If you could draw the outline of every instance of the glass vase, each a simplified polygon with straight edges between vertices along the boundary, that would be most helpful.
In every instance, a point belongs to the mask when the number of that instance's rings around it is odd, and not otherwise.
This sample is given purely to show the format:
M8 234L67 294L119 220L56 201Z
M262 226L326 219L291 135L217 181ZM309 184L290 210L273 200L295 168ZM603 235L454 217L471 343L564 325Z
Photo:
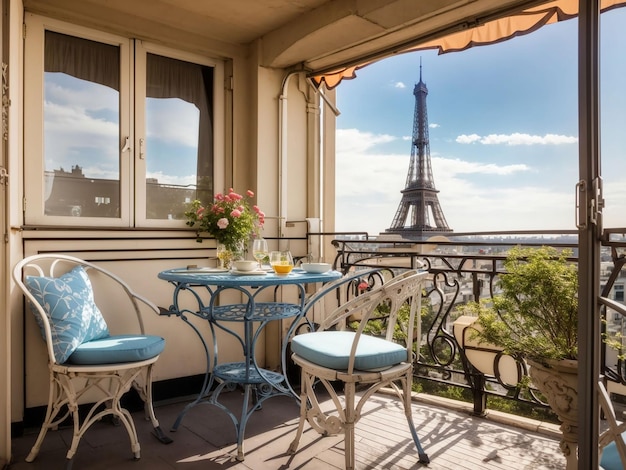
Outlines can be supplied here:
M244 241L237 241L233 246L229 246L219 243L217 245L217 249L218 267L229 270L233 268L233 262L239 259L244 259Z

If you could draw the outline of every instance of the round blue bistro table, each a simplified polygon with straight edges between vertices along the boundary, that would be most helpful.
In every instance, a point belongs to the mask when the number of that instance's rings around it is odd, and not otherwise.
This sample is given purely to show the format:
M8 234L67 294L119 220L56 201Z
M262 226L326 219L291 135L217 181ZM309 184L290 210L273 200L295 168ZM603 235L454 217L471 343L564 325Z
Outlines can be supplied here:
M197 398L183 409L171 429L176 431L186 413L197 404L210 404L218 407L230 416L235 426L237 437L237 460L244 460L243 442L246 424L253 412L261 408L262 403L268 398L280 395L290 395L298 398L288 381L286 371L286 356L287 340L283 341L281 352L282 371L276 372L259 366L255 354L255 345L265 327L272 321L291 319L290 333L302 318L306 303L305 286L311 283L327 283L340 279L343 275L335 270L320 274L309 273L297 268L287 275L277 275L272 272L235 273L213 268L179 268L159 272L158 277L174 285L173 302L166 314L178 316L193 329L202 343L206 354L207 368L202 388ZM218 343L216 335L217 328L235 337L242 349L244 359L238 362L218 363ZM270 289L274 290L281 285L292 285L298 288L299 303L256 301L261 293ZM244 387L244 396L241 414L237 416L223 404L219 402L219 396L223 389L232 390L238 385ZM208 346L201 333L189 319L193 316L207 320L210 327L213 343L213 360L211 361ZM242 294L243 302L225 305L219 304L219 294L226 291L237 291ZM243 324L243 336L233 329L236 324ZM190 303L190 295L194 300L192 308L182 306ZM250 402L252 390L255 394L251 407ZM324 292L317 292L317 298Z

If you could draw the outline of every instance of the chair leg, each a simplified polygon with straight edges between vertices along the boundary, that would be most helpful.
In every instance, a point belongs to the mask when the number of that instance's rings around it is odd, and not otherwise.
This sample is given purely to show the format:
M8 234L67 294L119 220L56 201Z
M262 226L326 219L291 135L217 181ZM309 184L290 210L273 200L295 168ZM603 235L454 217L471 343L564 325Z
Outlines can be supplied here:
M64 413L58 420L56 418L67 403L67 400L61 399L62 395L62 388L55 378L54 373L50 371L49 399L45 418L35 443L25 460L28 462L33 462L37 456L48 430L53 429L68 416L68 412Z
M62 376L62 385L64 392L67 397L69 411L71 412L73 421L73 433L71 445L67 452L66 457L68 466L71 466L71 462L77 450L83 431L81 431L80 419L77 398L71 379L66 376Z
M309 382L313 379L302 369L301 376L300 408L300 413L298 427L295 437L288 449L288 454L296 454L300 439L303 433L304 423L306 420L307 414Z
M145 376L142 384L137 381L133 381L133 386L144 403L144 409L146 420L150 420L154 429L153 434L162 444L169 444L174 441L164 433L160 426L159 422L156 417L153 406L152 389L152 380L153 364L150 364L146 369Z
M418 436L412 416L411 397L412 371L410 370L402 379L403 395L402 399L404 407L406 419L415 444L418 452L419 462L422 463L429 463L430 459L422 447Z
M70 461L76 453L80 440L90 427L105 416L111 415L118 418L124 426L130 439L131 451L135 459L140 459L140 446L134 422L130 413L120 405L120 399L129 388L140 373L140 369L130 369L121 374L97 375L82 378L88 381L77 391L76 384L70 376L64 375L57 377L67 398L68 406L73 416L74 426L72 442L66 458ZM81 423L78 411L78 398L91 389L98 389L106 394L103 399L95 403ZM98 411L100 405L106 405L103 410ZM108 381L108 387L103 384Z
M345 408L345 420L343 424L345 437L344 436L345 446L345 466L346 470L353 470L355 467L355 424L357 419L357 415L355 407L356 393L356 384L353 382L348 382L344 384Z

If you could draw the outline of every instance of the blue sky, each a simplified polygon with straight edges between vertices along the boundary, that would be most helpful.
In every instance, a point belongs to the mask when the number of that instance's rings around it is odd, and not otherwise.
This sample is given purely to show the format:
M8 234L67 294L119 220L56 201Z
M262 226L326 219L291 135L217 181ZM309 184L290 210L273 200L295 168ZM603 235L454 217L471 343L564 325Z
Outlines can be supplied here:
M574 229L575 184L578 178L577 44L577 19L544 27L532 34L494 45L473 48L466 51L441 55L431 50L400 54L357 70L357 79L343 81L337 89L337 104L342 114L337 118L337 206L336 229L340 231L366 231L374 235L390 227L405 186L411 151L411 138L415 100L412 89L419 80L420 57L422 64L422 78L429 91L427 99L431 160L438 197L449 226L455 231ZM605 186L605 227L626 227L626 185L626 71L626 7L602 15L601 92L602 134L602 170Z

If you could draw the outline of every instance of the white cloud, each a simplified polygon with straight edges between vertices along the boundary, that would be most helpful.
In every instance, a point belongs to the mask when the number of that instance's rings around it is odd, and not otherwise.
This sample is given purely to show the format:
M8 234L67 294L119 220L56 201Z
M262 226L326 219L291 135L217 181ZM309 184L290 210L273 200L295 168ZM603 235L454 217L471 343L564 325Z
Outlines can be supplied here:
M192 104L179 99L160 99L148 98L146 107L148 138L174 144L186 146L194 148L198 146L199 111L197 107Z
M394 85L395 88L403 89L407 87L406 86L403 82L396 82Z
M50 76L46 76L45 85L45 100L51 102L68 106L76 109L105 110L113 111L116 115L119 111L119 93L115 90L111 88L92 83L80 81L81 87L68 87L54 81ZM70 77L64 77L71 82L74 80L79 81Z
M526 145L550 145L573 144L578 142L578 138L573 136L568 136L552 134L547 134L543 136L533 135L519 133L507 134L492 134L482 137L476 134L466 135L461 135L456 138L456 143L467 144L477 142L486 145L495 145L502 144L511 146Z
M482 138L478 135L476 134L473 134L469 135L461 135L456 138L456 143L467 144L472 143L480 140Z
M119 177L119 124L110 121L95 118L87 114L84 109L45 102L45 165L48 170L63 168L68 171L73 165L80 164L86 177L100 178L102 173L116 179ZM97 169L97 174L91 171Z
M533 229L539 230L560 229L575 229L572 213L573 195L569 192L554 191L549 188L532 186L507 188L487 187L474 184L467 180L456 179L448 182L443 181L436 186L441 190L438 197L449 226L457 232L466 231L489 231Z
M465 161L458 159L449 159L431 156L431 161L434 167L440 168L441 172L450 175L472 174L495 175L509 175L520 172L530 171L530 167L524 164L500 165Z
M403 135L402 140L407 141L409 141L413 138L410 136L404 136Z
M72 142L75 146L80 145L92 147L96 147L101 144L100 139L109 139L113 137L117 138L119 134L119 125L115 122L95 118L86 113L86 109L55 104L56 103L44 102L45 116L45 131L58 135L59 133L74 136L79 135L84 137L84 141L79 143Z
M385 134L374 134L367 132L362 132L356 129L337 129L336 134L336 150L337 154L342 153L356 153L365 152L379 144L391 142L397 139L396 137Z
M488 176L497 178L532 170L525 164L502 165L479 163L431 156L433 174L440 204L449 226L456 231L520 230L528 227L531 220L533 227L539 230L573 228L572 205L572 193L555 191L542 187L499 187L495 184L486 186L472 178ZM401 190L405 187L410 155L386 154L355 150L359 148L369 150L386 137L369 133L361 133L356 128L347 132L338 130L337 137L336 172L337 176L336 199L336 227L338 231L366 231L373 236L389 228L402 198ZM359 143L359 147L344 141L348 138ZM536 215L541 207L541 219Z
M435 123L431 123L430 125L429 123L429 128L439 128L440 126L439 124Z

